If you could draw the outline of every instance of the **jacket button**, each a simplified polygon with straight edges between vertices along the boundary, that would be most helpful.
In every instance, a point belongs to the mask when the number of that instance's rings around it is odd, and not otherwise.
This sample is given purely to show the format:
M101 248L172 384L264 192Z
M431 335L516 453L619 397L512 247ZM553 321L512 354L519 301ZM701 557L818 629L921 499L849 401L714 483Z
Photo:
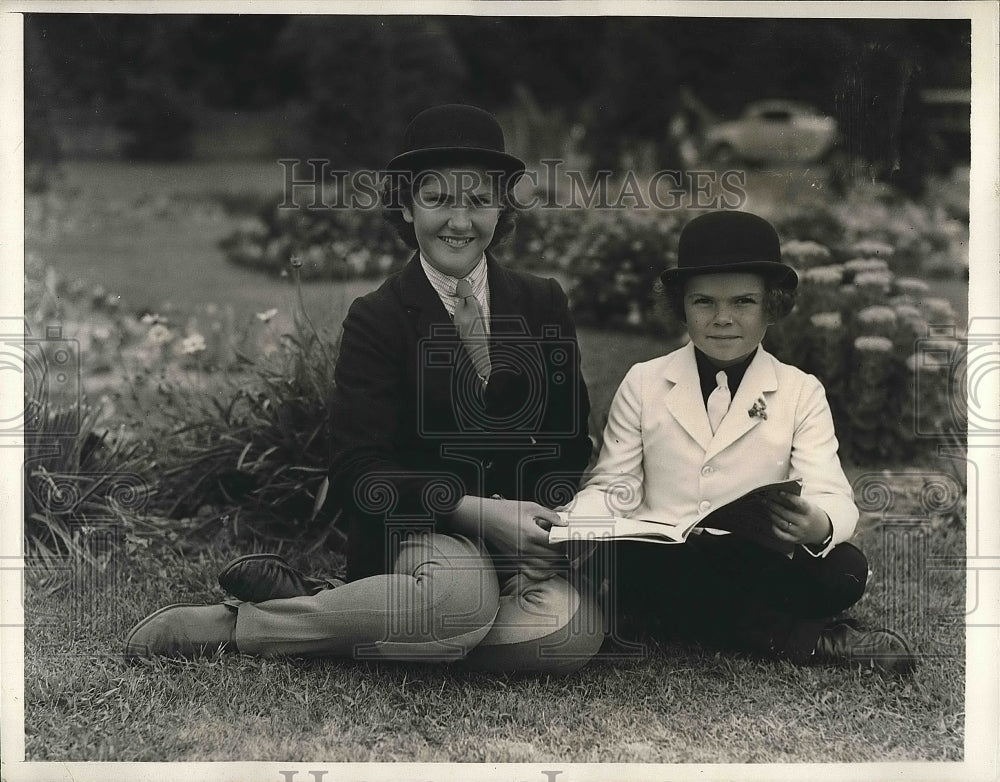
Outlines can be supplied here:
M709 475L714 472L714 468L709 465L705 465L700 473L705 476Z
M700 512L705 513L711 506L711 502L707 501L708 500L704 500L700 502L698 507Z

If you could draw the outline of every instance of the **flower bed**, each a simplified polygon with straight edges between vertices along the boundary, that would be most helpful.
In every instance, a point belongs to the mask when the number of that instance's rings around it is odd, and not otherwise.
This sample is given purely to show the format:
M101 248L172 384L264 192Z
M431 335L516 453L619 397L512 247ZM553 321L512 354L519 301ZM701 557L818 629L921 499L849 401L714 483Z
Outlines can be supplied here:
M962 430L965 424L950 404L956 393L965 393L954 381L962 348L963 331L949 302L933 296L930 285L916 278L895 276L883 260L873 258L813 267L801 271L797 306L787 318L769 329L764 345L781 359L814 374L824 382L835 420L843 452L859 464L912 459L944 437Z
M328 336L317 333L307 319L296 314L291 335L278 335L272 325L277 309L257 313L247 325L234 323L231 309L212 306L138 314L100 288L62 279L34 253L26 255L25 312L31 335L46 334L45 326L56 322L79 370L60 386L30 377L26 389L26 408L35 423L26 441L25 491L30 501L25 526L32 550L46 557L77 549L84 526L95 516L122 520L129 543L141 544L145 534L190 535L189 525L209 534L227 523L253 534L295 537L318 525L323 536L337 535L327 527L337 509L323 509L327 448L324 431L329 390L333 383L335 351ZM121 475L142 501L119 507Z
M409 257L409 253L377 210L309 209L283 209L270 205L260 209L257 216L246 218L241 226L221 242L222 250L231 262L278 276L288 276L290 260L294 257L301 263L300 273L303 280L329 279L338 280L380 277L400 268Z
M963 182L957 177L929 188L930 198L922 204L901 200L892 192L859 185L842 201L779 205L768 215L783 239L783 258L800 272L802 280L797 307L786 321L770 329L766 343L781 359L815 373L826 385L845 453L860 463L911 457L949 428L962 428L951 413L951 370L921 356L922 340L935 336L949 342L944 355L956 356L962 334L950 305L934 295L923 278L968 276L968 214L962 198ZM682 224L693 216L690 212L654 210L581 210L565 208L519 212L517 231L496 253L510 266L558 273L567 281L573 315L579 324L608 329L631 329L675 338L684 330L665 316L652 291L661 270L675 264L677 238ZM376 210L279 210L267 206L225 242L230 260L285 275L293 254L302 264L302 278L378 277L401 266L409 255Z
M27 252L25 258L25 314L33 334L43 334L47 324L59 323L63 338L72 341L84 380L98 381L113 372L139 378L155 372L174 377L191 371L210 372L234 370L246 365L246 359L270 355L278 349L279 335L269 326L278 310L271 309L258 313L246 323L238 323L231 305L190 305L182 310L166 304L159 312L135 311L102 287L64 278L45 265L35 252Z

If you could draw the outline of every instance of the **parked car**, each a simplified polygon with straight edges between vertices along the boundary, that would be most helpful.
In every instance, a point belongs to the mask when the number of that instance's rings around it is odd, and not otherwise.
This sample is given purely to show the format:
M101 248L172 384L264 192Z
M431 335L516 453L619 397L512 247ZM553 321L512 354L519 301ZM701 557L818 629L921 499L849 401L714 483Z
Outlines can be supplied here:
M814 163L820 161L835 147L838 137L837 121L807 105L787 100L763 100L748 104L739 119L721 122L706 129L703 148L708 159L718 164L726 164L738 161L757 163Z

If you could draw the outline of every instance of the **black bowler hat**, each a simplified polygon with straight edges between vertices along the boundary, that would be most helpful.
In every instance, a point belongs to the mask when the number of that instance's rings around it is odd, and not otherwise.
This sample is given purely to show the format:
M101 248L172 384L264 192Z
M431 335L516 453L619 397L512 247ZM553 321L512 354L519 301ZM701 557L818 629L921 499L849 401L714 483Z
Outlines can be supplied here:
M498 122L492 114L476 107L462 104L444 104L427 109L416 115L405 129L400 150L385 168L390 172L418 173L436 166L463 164L481 166L489 172L503 172L506 176L506 184L511 187L525 171L525 164L518 158L506 153L503 131Z
M666 270L661 275L661 280L667 284L700 274L723 273L758 273L778 287L794 290L798 281L796 271L781 261L780 242L777 233L769 222L758 216L747 212L717 211L697 217L685 225L679 238L677 267Z

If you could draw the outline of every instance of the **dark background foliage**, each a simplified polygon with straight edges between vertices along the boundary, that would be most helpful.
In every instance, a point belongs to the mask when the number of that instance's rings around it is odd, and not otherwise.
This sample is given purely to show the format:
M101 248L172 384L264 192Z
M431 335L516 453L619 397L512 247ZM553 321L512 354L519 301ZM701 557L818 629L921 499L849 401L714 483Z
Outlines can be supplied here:
M926 87L969 88L970 24L963 20L858 20L582 17L510 17L35 14L26 15L25 49L29 102L30 155L52 154L45 144L47 108L68 108L110 123L126 135L123 154L134 159L182 159L191 154L191 135L202 109L238 112L274 110L287 128L282 140L288 153L323 155L342 167L383 165L404 123L420 108L441 101L473 102L497 113L528 102L585 129L579 142L596 167L617 168L623 151L641 142L651 142L662 165L677 160L665 130L687 90L716 115L732 118L754 97L784 97L808 102L839 119L846 150L888 177L904 178L944 153L928 137L918 91Z

